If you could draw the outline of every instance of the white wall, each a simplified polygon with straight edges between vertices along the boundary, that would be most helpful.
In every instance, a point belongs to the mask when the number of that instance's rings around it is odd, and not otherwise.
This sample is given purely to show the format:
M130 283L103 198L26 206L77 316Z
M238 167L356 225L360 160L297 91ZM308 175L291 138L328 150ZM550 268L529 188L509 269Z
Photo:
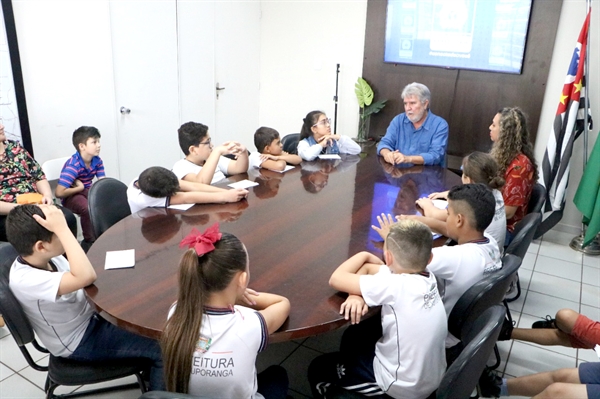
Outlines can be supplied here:
M81 125L97 126L102 135L102 155L108 175L116 175L118 170L115 131L115 101L108 1L45 1L39 0L13 1L13 4L33 147L36 159L41 163L49 159L72 155L76 151L71 142L72 132Z
M540 166L542 160L555 115L569 65L580 31L586 16L586 0L564 0L559 23L540 120L535 150L536 158ZM600 0L593 0L593 8L589 44L590 58L588 80L588 92L590 96L590 104L595 123L594 129L590 132L588 153L591 151L597 137L600 124L600 6ZM567 195L567 200L563 217L555 229L577 235L581 229L581 215L572 201L582 175L583 163L583 137L579 137L574 146L571 167L571 173Z
M259 124L277 129L282 136L300 131L302 120L309 111L320 109L333 118L334 112L335 79L336 63L340 64L337 132L352 137L356 137L358 122L358 105L354 92L354 84L362 72L367 4L367 0L327 1L270 1L262 0L261 38L260 105Z

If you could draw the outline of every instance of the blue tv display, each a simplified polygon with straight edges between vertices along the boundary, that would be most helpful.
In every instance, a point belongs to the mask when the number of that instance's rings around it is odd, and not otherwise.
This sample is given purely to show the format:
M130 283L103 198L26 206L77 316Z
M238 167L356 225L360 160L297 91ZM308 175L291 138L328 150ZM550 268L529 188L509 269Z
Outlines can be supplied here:
M440 67L455 69L465 69L517 74L521 73L531 9L532 0L388 0L386 24L384 62Z

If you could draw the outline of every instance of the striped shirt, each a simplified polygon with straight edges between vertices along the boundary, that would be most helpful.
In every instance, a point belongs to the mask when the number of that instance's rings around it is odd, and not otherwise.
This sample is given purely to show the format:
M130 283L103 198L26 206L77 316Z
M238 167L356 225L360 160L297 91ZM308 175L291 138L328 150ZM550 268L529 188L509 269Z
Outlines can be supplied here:
M66 188L70 188L75 180L77 179L81 181L86 189L90 188L93 180L96 176L99 178L105 177L104 167L102 161L99 156L94 156L91 161L90 168L87 168L78 151L67 161L63 167L58 184Z

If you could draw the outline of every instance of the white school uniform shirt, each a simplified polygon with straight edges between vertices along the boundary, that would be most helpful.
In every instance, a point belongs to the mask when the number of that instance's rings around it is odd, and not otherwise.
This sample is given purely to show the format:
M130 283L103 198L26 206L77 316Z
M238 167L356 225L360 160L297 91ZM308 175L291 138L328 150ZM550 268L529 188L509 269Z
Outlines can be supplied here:
M433 258L427 269L437 277L440 286L439 290L442 297L447 316L449 316L454 306L464 292L485 276L502 268L501 257L496 241L490 236L484 233L484 239L459 245L432 248ZM449 332L446 347L452 347L460 341Z
M197 175L202 169L202 167L184 158L176 162L173 166L172 170L179 180L183 180L186 175L191 174ZM231 160L221 155L215 169L211 184L218 182L226 178L228 167Z
M127 198L130 209L132 214L149 207L155 207L164 208L169 207L170 197L165 197L155 198L145 194L137 186L137 179L134 179L129 185L127 191Z
M260 158L261 153L257 151L253 152L249 155L249 170L255 169L259 169L264 161Z
M298 155L304 160L311 161L317 158L321 154L323 147L319 144L310 145L307 139L302 139L304 140L299 141L297 148ZM355 141L348 137L342 135L337 142L337 144L340 154L358 155L361 151L361 147Z
M504 201L501 193L498 189L493 189L492 191L494 195L496 205L495 206L495 213L492 221L488 227L484 232L493 237L498 245L500 253L503 253L506 230L506 217Z
M267 347L268 339L268 332L265 320L259 312L249 308L237 305L230 309L205 308L198 342L192 360L189 388L189 394L202 398L225 399L237 398L242 399L265 399L258 391L255 362L258 353ZM169 312L169 318L174 313L175 304Z
M382 265L377 274L360 276L360 284L361 294L368 306L382 306L381 313L383 335L376 345L373 367L376 381L382 390L394 398L409 399L419 399L426 398L438 387L446 368L445 349L444 341L447 334L447 320L443 304L438 292L436 280L432 273L414 274L393 274L387 266Z
M11 266L9 278L9 286L14 295L21 305L35 332L44 346L55 356L68 357L75 351L84 335L94 311L87 301L83 289L59 296L58 291L63 274L70 270L68 260L61 255L50 259L58 271L54 272L39 269L29 265L19 256Z

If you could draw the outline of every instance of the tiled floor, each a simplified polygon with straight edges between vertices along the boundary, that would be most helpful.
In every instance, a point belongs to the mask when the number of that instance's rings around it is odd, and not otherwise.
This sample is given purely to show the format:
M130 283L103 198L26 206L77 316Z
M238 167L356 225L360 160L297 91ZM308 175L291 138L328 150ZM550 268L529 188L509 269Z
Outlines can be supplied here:
M533 242L520 270L522 296L510 305L512 316L519 327L530 327L533 322L548 315L554 315L558 309L565 307L574 309L596 320L600 320L600 258L585 256L567 247L573 236L551 231L544 236L542 240ZM311 360L320 354L337 350L342 329L327 334L302 340L272 345L258 357L259 372L271 364L280 364L287 369L290 380L290 396L297 398L310 397L310 390L306 378L306 370ZM502 362L499 370L509 377L519 376L564 367L574 367L582 361L597 361L599 357L592 351L558 347L545 347L517 341L499 342ZM43 388L45 374L29 368L6 328L0 328L0 398L44 398ZM96 398L137 398L140 391L131 390L92 396ZM81 389L60 387L58 393Z

